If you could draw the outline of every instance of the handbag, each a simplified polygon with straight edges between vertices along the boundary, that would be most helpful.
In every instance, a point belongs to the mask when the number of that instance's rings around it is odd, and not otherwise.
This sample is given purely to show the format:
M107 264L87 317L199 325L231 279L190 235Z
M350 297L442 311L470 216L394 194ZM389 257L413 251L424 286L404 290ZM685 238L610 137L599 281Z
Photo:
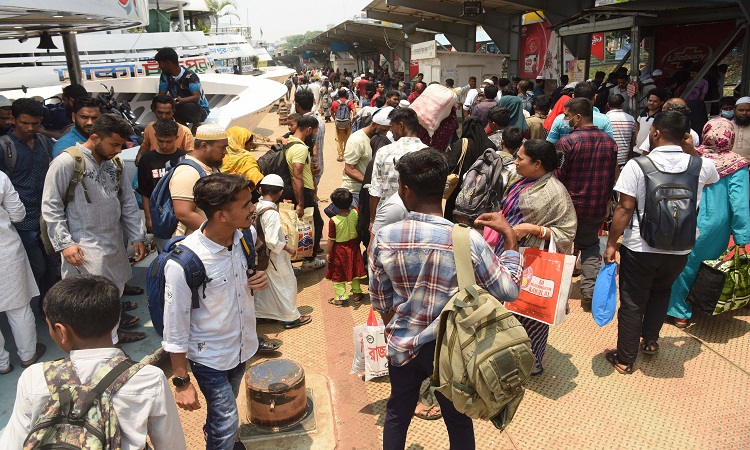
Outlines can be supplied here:
M544 250L544 240L538 249L526 247L521 250L525 260L520 293L518 298L514 301L505 303L506 309L522 316L529 318L551 325L557 325L563 323L566 317L565 313L576 260L576 256L557 253L553 235L550 236L549 252Z
M746 251L742 246L736 245L728 249L717 260L708 260L702 262L695 280L686 299L687 303L708 314L715 315L738 309L750 304L750 262ZM725 260L733 250L734 254L730 259Z
M458 186L461 176L461 172L463 164L466 154L468 146L468 139L464 138L462 140L462 152L457 165L456 169L447 176L443 199L448 199L452 194Z

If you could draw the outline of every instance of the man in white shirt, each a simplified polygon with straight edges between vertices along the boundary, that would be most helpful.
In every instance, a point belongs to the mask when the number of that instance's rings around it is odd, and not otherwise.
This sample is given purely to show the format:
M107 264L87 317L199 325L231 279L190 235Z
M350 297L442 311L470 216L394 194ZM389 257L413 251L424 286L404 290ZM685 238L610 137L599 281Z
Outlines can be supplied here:
M353 197L353 202L352 207L357 207L359 203L359 194L367 167L372 159L372 149L370 145L370 139L377 131L377 124L372 120L367 126L353 133L347 141L343 157L344 162L343 181L341 187L350 191Z
M205 428L208 449L231 450L235 444L239 421L236 399L247 362L259 348L256 326L253 291L268 288L266 273L250 271L243 247L242 234L238 229L250 227L255 209L251 194L252 182L239 175L216 174L198 180L195 185L195 203L206 213L207 220L199 229L184 239L182 245L196 253L204 265L207 281L204 288L199 288L200 308L191 309L192 293L186 281L183 267L171 260L165 266L165 297L163 347L170 355L174 373L175 396L178 407L190 411L201 408L198 396L187 370L188 361L198 385L205 396L208 410Z
M735 143L733 150L736 153L746 158L750 158L750 97L745 96L738 99L735 103L733 123L734 123L736 136Z
M667 313L672 285L685 267L690 250L668 250L650 247L640 233L640 224L644 216L647 193L645 174L636 161L631 159L624 167L614 189L620 196L609 233L608 245L604 255L604 263L615 263L618 239L623 237L620 247L620 306L618 314L618 342L616 351L607 351L605 356L618 372L628 374L634 371L633 366L639 350L639 340L642 336L640 350L648 354L657 354L659 334ZM685 153L680 145L687 137L690 126L688 117L677 111L665 111L656 115L649 134L653 149L647 156L661 173L684 173L697 154L692 155ZM700 204L703 187L719 180L715 164L711 159L702 159L696 194L696 207Z
M380 204L392 195L398 191L398 172L395 168L397 161L404 155L427 147L416 135L419 124L416 112L408 108L400 108L393 111L390 116L392 132L395 140L393 144L387 145L378 150L374 160L372 180L369 190L370 197L371 227L376 216L371 212L377 212Z
M64 352L69 353L73 375L57 363L38 363L31 366L22 373L17 385L17 393L13 413L0 440L0 449L21 449L32 428L36 425L50 398L50 390L61 387L56 380L47 380L45 373L45 364L52 364L52 373L59 373L58 379L64 376L77 376L81 383L89 383L98 371L107 365L113 366L128 359L123 352L112 345L111 330L116 327L120 317L120 291L114 283L101 276L89 275L80 275L64 279L50 289L45 298L45 311L51 337ZM174 450L187 449L177 409L167 379L161 369L152 365L145 365L128 379L111 398L112 407L118 419L121 433L121 448L126 449L146 449L149 437L151 448Z
M469 78L469 88L465 93L462 91L463 96L464 94L463 105L463 116L464 118L470 115L470 110L473 103L480 90L478 89L476 84L477 80L476 77L473 76ZM483 84L482 88L485 86Z

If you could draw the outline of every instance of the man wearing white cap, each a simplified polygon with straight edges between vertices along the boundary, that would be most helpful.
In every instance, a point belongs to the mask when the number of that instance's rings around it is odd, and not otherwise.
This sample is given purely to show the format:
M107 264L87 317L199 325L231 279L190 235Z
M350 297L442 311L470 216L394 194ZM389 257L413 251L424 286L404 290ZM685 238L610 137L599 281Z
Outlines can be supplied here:
M535 80L536 84L533 90L533 97L535 98L541 95L544 95L545 91L545 79L542 75L538 75Z
M66 201L70 184L76 166L74 157L66 151L51 162L45 180L41 208L41 215L47 225L49 238L54 249L62 254L61 277L66 278L81 274L90 274L103 276L113 282L122 294L126 283L132 276L131 266L123 242L123 236L133 244L136 262L146 257L144 226L128 177L121 174L121 163L115 159L134 130L124 118L114 114L104 114L94 122L88 141L74 145L83 156L86 177L83 181L76 184L71 201ZM146 334L120 331L119 340L125 343L144 339ZM138 318L122 313L120 327L130 327L138 322Z
M195 136L194 149L185 159L195 164L202 169L203 174L191 165L181 165L175 168L169 184L170 194L172 198L175 215L179 222L174 236L188 235L199 228L206 219L205 213L195 205L193 189L196 182L204 176L219 172L228 143L226 132L223 127L215 124L204 124L199 127Z
M746 158L750 158L750 97L746 96L738 99L735 103L733 124L734 122L736 137L733 151Z
M11 108L12 102L4 96L0 95L0 135L4 135L8 133L13 124L13 120Z

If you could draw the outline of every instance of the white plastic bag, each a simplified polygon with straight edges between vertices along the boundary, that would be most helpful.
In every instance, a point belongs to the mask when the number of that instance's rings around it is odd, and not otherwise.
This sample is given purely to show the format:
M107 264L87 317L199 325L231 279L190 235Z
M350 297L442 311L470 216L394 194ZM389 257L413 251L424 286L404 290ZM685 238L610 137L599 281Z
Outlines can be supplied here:
M352 374L364 372L365 368L364 351L364 336L367 326L366 324L353 327L353 333L354 355L352 366L350 374Z
M385 327L382 321L378 319L374 309L371 307L367 323L364 327L362 335L362 346L365 374L365 381L369 381L376 378L388 375L387 347L384 333ZM355 363L356 361L356 350L355 352Z

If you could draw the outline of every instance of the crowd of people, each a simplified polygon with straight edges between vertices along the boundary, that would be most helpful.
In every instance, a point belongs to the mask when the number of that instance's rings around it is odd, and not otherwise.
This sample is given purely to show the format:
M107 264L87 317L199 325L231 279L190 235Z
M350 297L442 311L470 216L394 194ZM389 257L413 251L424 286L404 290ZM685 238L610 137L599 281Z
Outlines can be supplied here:
M442 84L456 96L450 112L431 135L411 105L428 90L420 73L409 90L385 70L359 76L326 69L307 71L290 78L288 99L294 103L286 134L277 138L285 163L281 171L264 173L253 152L253 131L203 123L209 111L196 74L179 66L173 49L162 49L156 56L163 74L151 107L156 119L147 125L138 155L135 192L117 156L134 133L127 120L105 113L82 87L66 88L72 127L55 142L40 132L44 105L32 99L0 100L0 125L7 126L0 140L0 225L6 269L0 276L8 294L0 304L9 321L24 372L20 380L13 416L0 441L4 448L20 448L58 390L49 370L93 384L127 356L117 346L145 338L145 333L132 331L140 319L125 312L139 306L120 297L141 289L125 284L132 276L131 264L147 257L147 237L163 220L153 215L156 190L165 189L171 199L176 228L172 234L155 238L158 252L168 251L167 239L174 236L202 262L206 278L197 291L176 259L164 264L164 349L171 356L174 394L160 369L135 366L111 399L125 442L132 448L146 448L146 435L157 448L186 448L176 408L201 409L197 388L204 394L208 412L204 430L208 448L234 449L240 420L236 400L247 361L259 352L273 353L280 344L257 335L256 323L277 322L289 330L313 321L297 309L296 273L324 268L336 294L327 303L341 308L367 299L362 283L369 283L369 298L385 325L391 391L384 424L384 449L403 449L411 417L445 418L452 448L474 449L473 423L438 392L424 392L423 383L432 373L437 321L444 306L458 290L451 232L454 221L471 224L471 254L477 283L502 302L518 298L524 262L520 247L551 247L558 253L579 255L583 311L590 311L600 261L621 263L617 347L603 354L618 373L633 374L637 353L657 354L660 329L668 315L678 327L688 326L692 311L685 300L701 261L718 257L727 247L731 235L738 245L750 244L750 209L748 171L750 152L750 97L722 97L716 118L694 108L706 95L689 93L685 102L657 83L658 69L643 79L642 97L631 103L627 93L628 73L597 74L594 80L546 89L544 80L471 77L462 88L449 78ZM691 248L665 249L644 238L647 179L644 160L664 174L695 175L698 238ZM456 210L465 176L487 150L497 154L502 185L495 204L468 220ZM338 161L343 163L341 185L329 195L327 245L321 244L324 226L319 185L324 173L326 122L335 127ZM312 211L313 253L295 268L292 259L299 250L287 244L279 203L290 202L299 220ZM517 315L529 336L536 361L532 376L543 373L549 325ZM46 320L53 338L74 364L38 363L47 349L37 341L35 319ZM15 370L4 348L0 353L0 375ZM444 199L448 175L457 174L459 187ZM598 237L608 229L608 244L602 256ZM36 318L30 300L38 296Z

